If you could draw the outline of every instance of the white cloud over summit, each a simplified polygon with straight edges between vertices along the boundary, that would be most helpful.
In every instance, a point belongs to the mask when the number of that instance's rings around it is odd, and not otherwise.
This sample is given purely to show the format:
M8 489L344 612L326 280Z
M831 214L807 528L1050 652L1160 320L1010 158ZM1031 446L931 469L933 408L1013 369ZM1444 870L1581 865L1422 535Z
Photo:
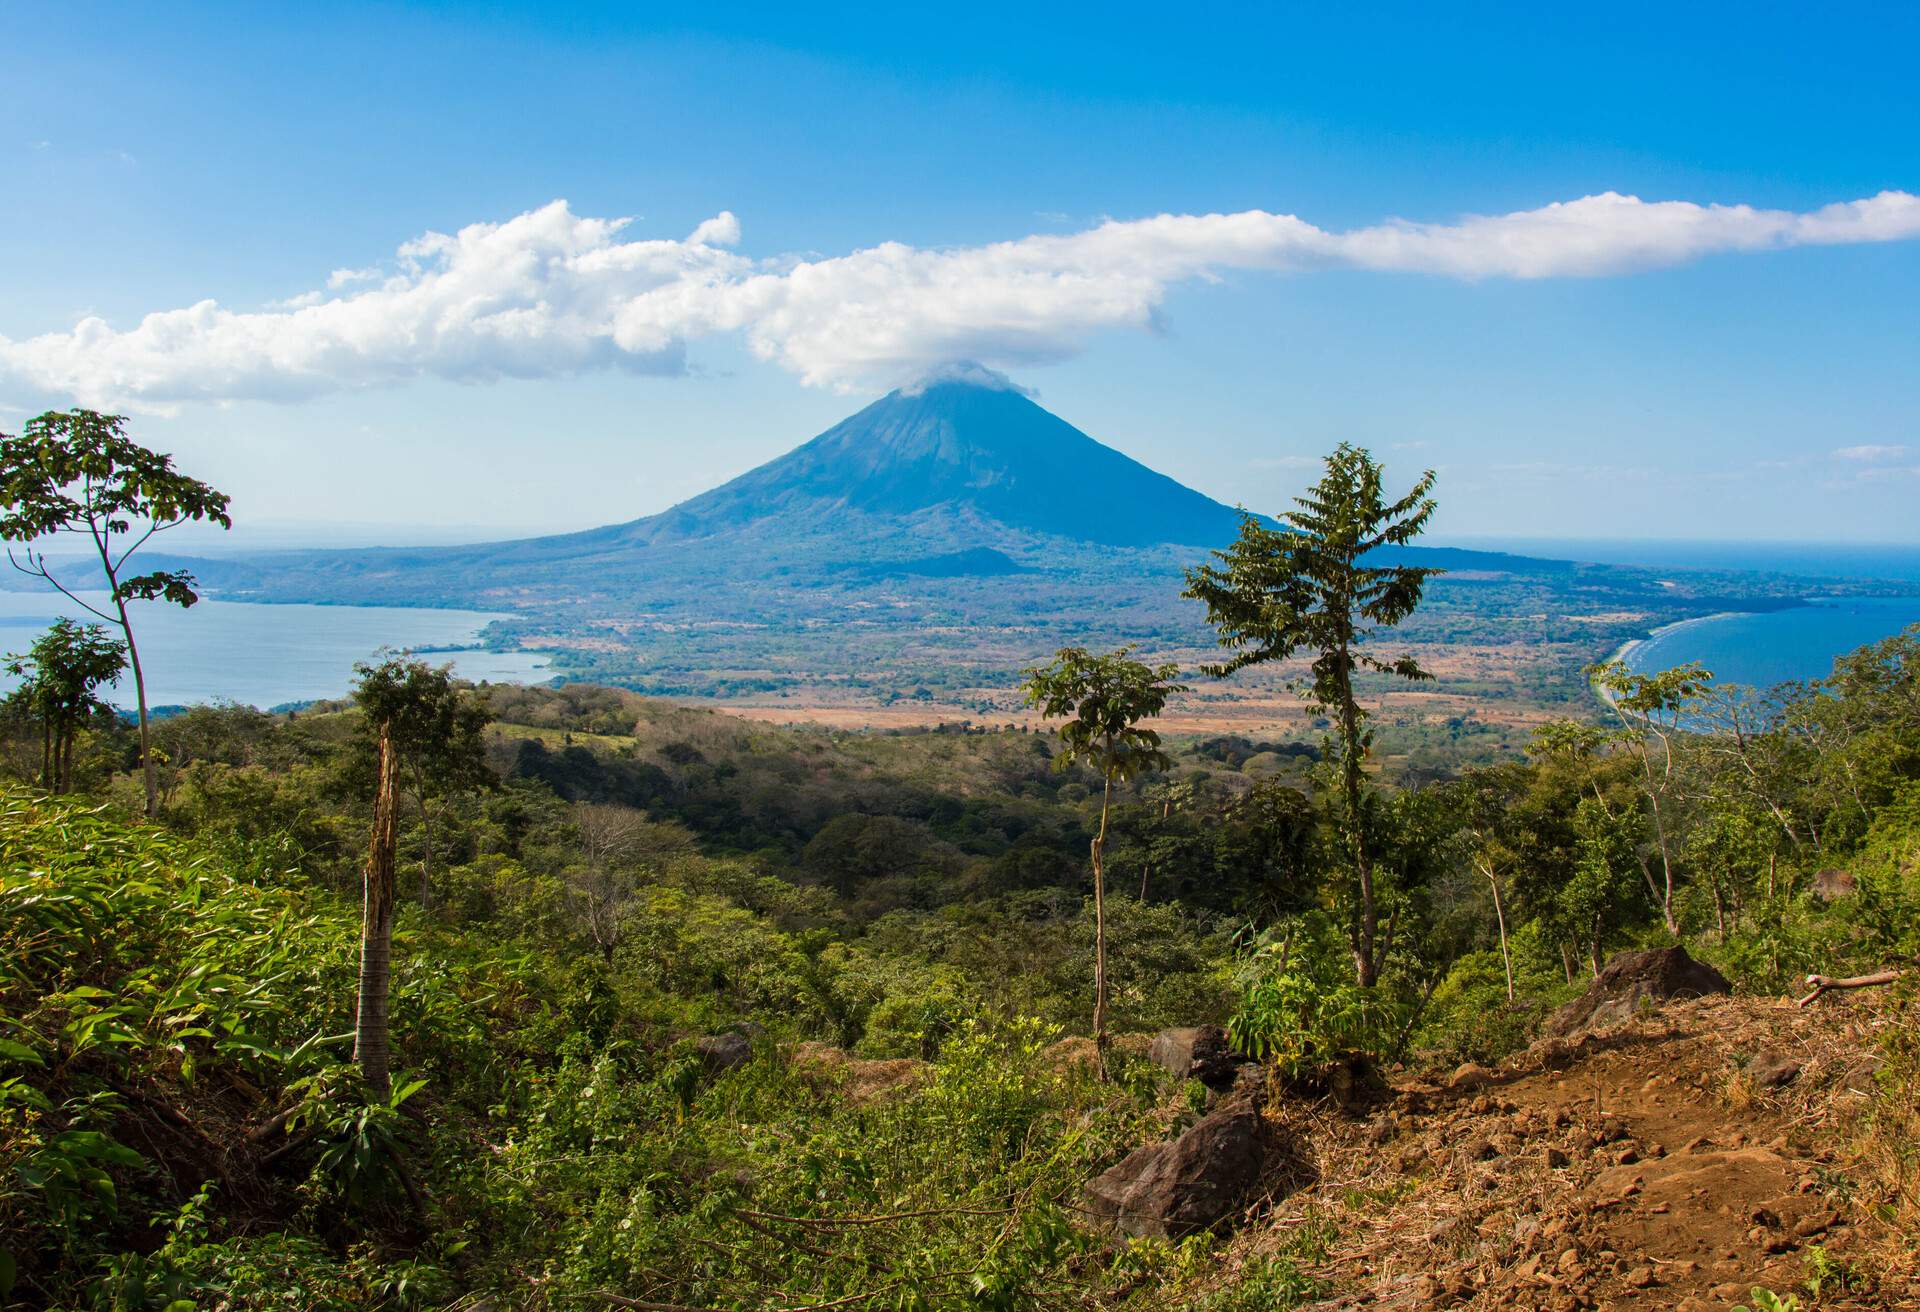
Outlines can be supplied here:
M767 261L739 254L740 223L724 211L681 239L624 239L629 220L578 217L560 200L502 223L482 223L405 242L386 269L335 270L318 289L253 312L228 309L211 300L149 315L126 330L89 317L69 331L0 342L0 378L93 405L163 407L191 401L284 400L432 377L460 380L553 376L606 367L667 374L683 371L687 342L716 334L742 333L752 350L813 384L850 388L893 386L961 360L1011 367L1073 356L1098 329L1151 327L1171 287L1237 270L1288 272L1349 268L1470 279L1604 276L1670 266L1713 254L1920 238L1920 196L1891 191L1806 212L1637 199L1612 192L1499 216L1470 216L1449 224L1392 221L1339 233L1268 211L1113 220L1082 231L958 248L925 249L891 242L837 257Z

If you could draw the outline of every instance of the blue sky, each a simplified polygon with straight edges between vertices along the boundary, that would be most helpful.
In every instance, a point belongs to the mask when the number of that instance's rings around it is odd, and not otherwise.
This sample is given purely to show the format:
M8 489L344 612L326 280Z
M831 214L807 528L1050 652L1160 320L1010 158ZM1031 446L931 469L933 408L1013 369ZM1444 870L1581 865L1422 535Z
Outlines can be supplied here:
M1440 468L1444 534L1920 540L1920 240L1905 202L1834 214L1823 207L1920 190L1920 12L1911 7L1612 7L1595 14L1432 5L1357 19L1320 7L929 8L741 7L658 25L632 7L45 5L15 1L0 16L0 426L75 400L133 409L149 439L234 494L240 520L258 534L351 522L357 535L397 540L598 524L652 512L781 452L937 358L963 352L1005 369L1091 434L1221 499L1277 509L1337 440L1368 443L1395 469ZM520 317L447 329L478 288ZM482 224L505 225L465 246L401 247ZM1392 219L1423 225L1407 250L1381 248ZM1649 204L1545 211L1611 192Z

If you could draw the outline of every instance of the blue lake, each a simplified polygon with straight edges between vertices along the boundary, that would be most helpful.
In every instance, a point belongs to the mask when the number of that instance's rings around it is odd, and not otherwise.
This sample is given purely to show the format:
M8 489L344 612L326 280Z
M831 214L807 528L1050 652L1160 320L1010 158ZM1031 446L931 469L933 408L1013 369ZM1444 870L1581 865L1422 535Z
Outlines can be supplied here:
M470 644L498 614L462 610L232 603L204 600L188 610L156 603L139 606L133 620L147 679L149 705L158 706L231 701L269 708L286 703L342 696L350 688L353 665L384 647L415 650L432 663L451 662L459 676L477 681L533 683L552 677L544 655L524 652L434 652L432 648ZM58 616L93 619L67 599L53 592L0 592L0 652L22 652ZM132 678L126 675L109 699L129 709L135 704ZM105 594L81 593L88 602L106 608ZM0 671L0 692L16 682Z
M1915 597L1820 599L1813 604L1770 613L1711 616L1669 626L1626 648L1621 657L1635 672L1652 673L1697 660L1722 683L1735 683L1763 689L1787 680L1822 678L1830 673L1835 657L1891 635L1920 620L1920 595Z

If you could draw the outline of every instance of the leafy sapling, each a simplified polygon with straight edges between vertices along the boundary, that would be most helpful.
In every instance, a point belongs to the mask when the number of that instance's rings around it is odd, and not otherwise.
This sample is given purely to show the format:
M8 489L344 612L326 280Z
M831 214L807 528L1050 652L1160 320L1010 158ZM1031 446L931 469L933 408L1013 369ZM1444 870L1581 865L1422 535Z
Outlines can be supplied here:
M1099 828L1090 845L1095 915L1095 969L1094 1036L1102 1077L1106 1075L1108 996L1104 886L1104 852L1114 783L1168 768L1157 732L1140 727L1142 722L1160 714L1170 696L1186 689L1175 681L1179 668L1170 662L1151 666L1131 658L1131 646L1098 656L1081 647L1060 648L1051 664L1026 670L1025 700L1049 720L1063 720L1057 730L1065 749L1054 761L1060 770L1081 762L1097 770L1103 782Z
M126 417L78 409L68 412L49 411L28 421L21 436L0 435L0 534L14 568L44 580L76 604L119 631L135 681L146 814L157 813L158 785L151 747L145 675L129 610L129 602L160 600L186 608L200 600L192 573L162 569L132 572L130 560L154 535L189 522L211 522L230 529L229 496L175 470L170 456L146 449L128 437ZM106 584L106 600L98 606L81 595L66 562L49 557L46 549L64 535L73 535L97 562Z

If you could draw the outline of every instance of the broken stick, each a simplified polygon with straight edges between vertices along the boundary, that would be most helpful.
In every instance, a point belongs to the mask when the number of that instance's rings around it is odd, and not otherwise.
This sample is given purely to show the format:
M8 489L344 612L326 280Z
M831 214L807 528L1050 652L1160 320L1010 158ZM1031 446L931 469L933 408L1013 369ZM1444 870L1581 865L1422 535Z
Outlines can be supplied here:
M1806 1007L1827 991L1870 987L1890 984L1898 980L1904 972L1897 970L1889 970L1860 976L1835 978L1816 974L1807 976L1805 982L1811 991L1797 1001L1797 1006Z

